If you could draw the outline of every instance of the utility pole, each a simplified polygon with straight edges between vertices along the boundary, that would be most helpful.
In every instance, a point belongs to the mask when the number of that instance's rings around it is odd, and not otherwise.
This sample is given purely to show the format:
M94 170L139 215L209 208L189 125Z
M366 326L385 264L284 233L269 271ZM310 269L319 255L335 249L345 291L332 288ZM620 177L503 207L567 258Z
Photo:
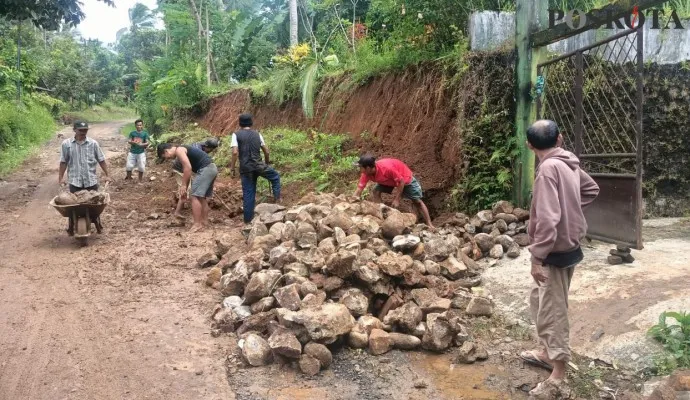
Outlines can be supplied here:
M516 104L515 135L518 145L519 153L515 162L513 182L513 200L516 206L528 208L529 204L534 177L535 156L528 148L526 142L527 128L536 120L536 101L532 97L532 89L536 80L537 66L544 52L544 48L532 48L532 38L533 34L547 27L548 15L548 0L517 0L516 7L516 34L515 39L517 57L515 71L515 98Z

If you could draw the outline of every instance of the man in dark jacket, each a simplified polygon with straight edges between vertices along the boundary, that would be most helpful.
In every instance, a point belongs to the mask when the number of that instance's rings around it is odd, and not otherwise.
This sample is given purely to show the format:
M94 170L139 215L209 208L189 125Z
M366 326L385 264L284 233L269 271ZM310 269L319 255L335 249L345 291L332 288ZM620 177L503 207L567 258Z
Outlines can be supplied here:
M281 200L281 191L280 176L270 165L269 151L261 135L256 131L252 129L253 123L251 114L240 114L239 119L239 125L241 129L232 135L231 142L232 154L230 167L232 176L236 175L236 165L238 158L243 195L243 219L246 224L250 223L254 216L257 179L262 177L268 180L271 185L274 201L279 204ZM261 150L264 154L265 162L261 158Z
M576 156L560 147L563 139L555 122L548 120L541 120L534 123L527 131L528 147L538 156L539 164L535 178L528 230L531 258L531 274L536 284L530 293L530 308L542 349L525 352L519 355L526 361L553 371L548 379L533 390L534 395L559 388L566 375L566 366L570 358L568 308L568 292L575 267L584 257L579 243L586 236L587 226L583 210L595 200L599 192L599 187L589 175L582 170Z

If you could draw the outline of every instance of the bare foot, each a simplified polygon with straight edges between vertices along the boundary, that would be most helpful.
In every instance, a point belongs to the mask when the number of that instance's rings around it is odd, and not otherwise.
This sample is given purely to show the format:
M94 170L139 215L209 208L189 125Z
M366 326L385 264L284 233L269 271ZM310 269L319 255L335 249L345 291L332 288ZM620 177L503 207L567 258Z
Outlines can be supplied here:
M205 227L203 225L195 224L190 228L190 232L193 233L195 233L203 231Z

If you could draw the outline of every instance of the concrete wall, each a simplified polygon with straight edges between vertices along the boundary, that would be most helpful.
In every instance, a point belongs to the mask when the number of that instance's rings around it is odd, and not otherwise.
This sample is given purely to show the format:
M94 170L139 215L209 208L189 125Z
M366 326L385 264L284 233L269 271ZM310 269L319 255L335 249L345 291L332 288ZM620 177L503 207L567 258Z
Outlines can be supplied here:
M492 50L514 46L515 22L515 13L484 11L475 13L471 16L469 31L471 49L479 51ZM690 59L690 21L683 21L683 26L687 29L651 29L651 21L647 21L644 27L644 58L646 62L653 62L661 64L673 64L682 62ZM561 54L567 53L604 39L621 31L616 29L600 29L586 32L547 46L550 52ZM662 27L665 23L665 19L661 18Z

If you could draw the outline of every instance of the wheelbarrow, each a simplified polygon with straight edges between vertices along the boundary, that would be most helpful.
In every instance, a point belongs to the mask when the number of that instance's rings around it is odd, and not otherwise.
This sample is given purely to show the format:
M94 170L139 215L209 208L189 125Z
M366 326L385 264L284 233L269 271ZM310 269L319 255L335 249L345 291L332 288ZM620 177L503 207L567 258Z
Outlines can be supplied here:
M105 197L102 203L98 204L89 204L59 205L55 203L57 196L52 199L49 204L59 212L62 216L70 219L70 226L74 229L70 234L74 236L81 244L86 244L87 240L91 233L91 225L94 224L99 235L103 228L100 219L101 214L110 201L110 197L108 193L104 193Z

